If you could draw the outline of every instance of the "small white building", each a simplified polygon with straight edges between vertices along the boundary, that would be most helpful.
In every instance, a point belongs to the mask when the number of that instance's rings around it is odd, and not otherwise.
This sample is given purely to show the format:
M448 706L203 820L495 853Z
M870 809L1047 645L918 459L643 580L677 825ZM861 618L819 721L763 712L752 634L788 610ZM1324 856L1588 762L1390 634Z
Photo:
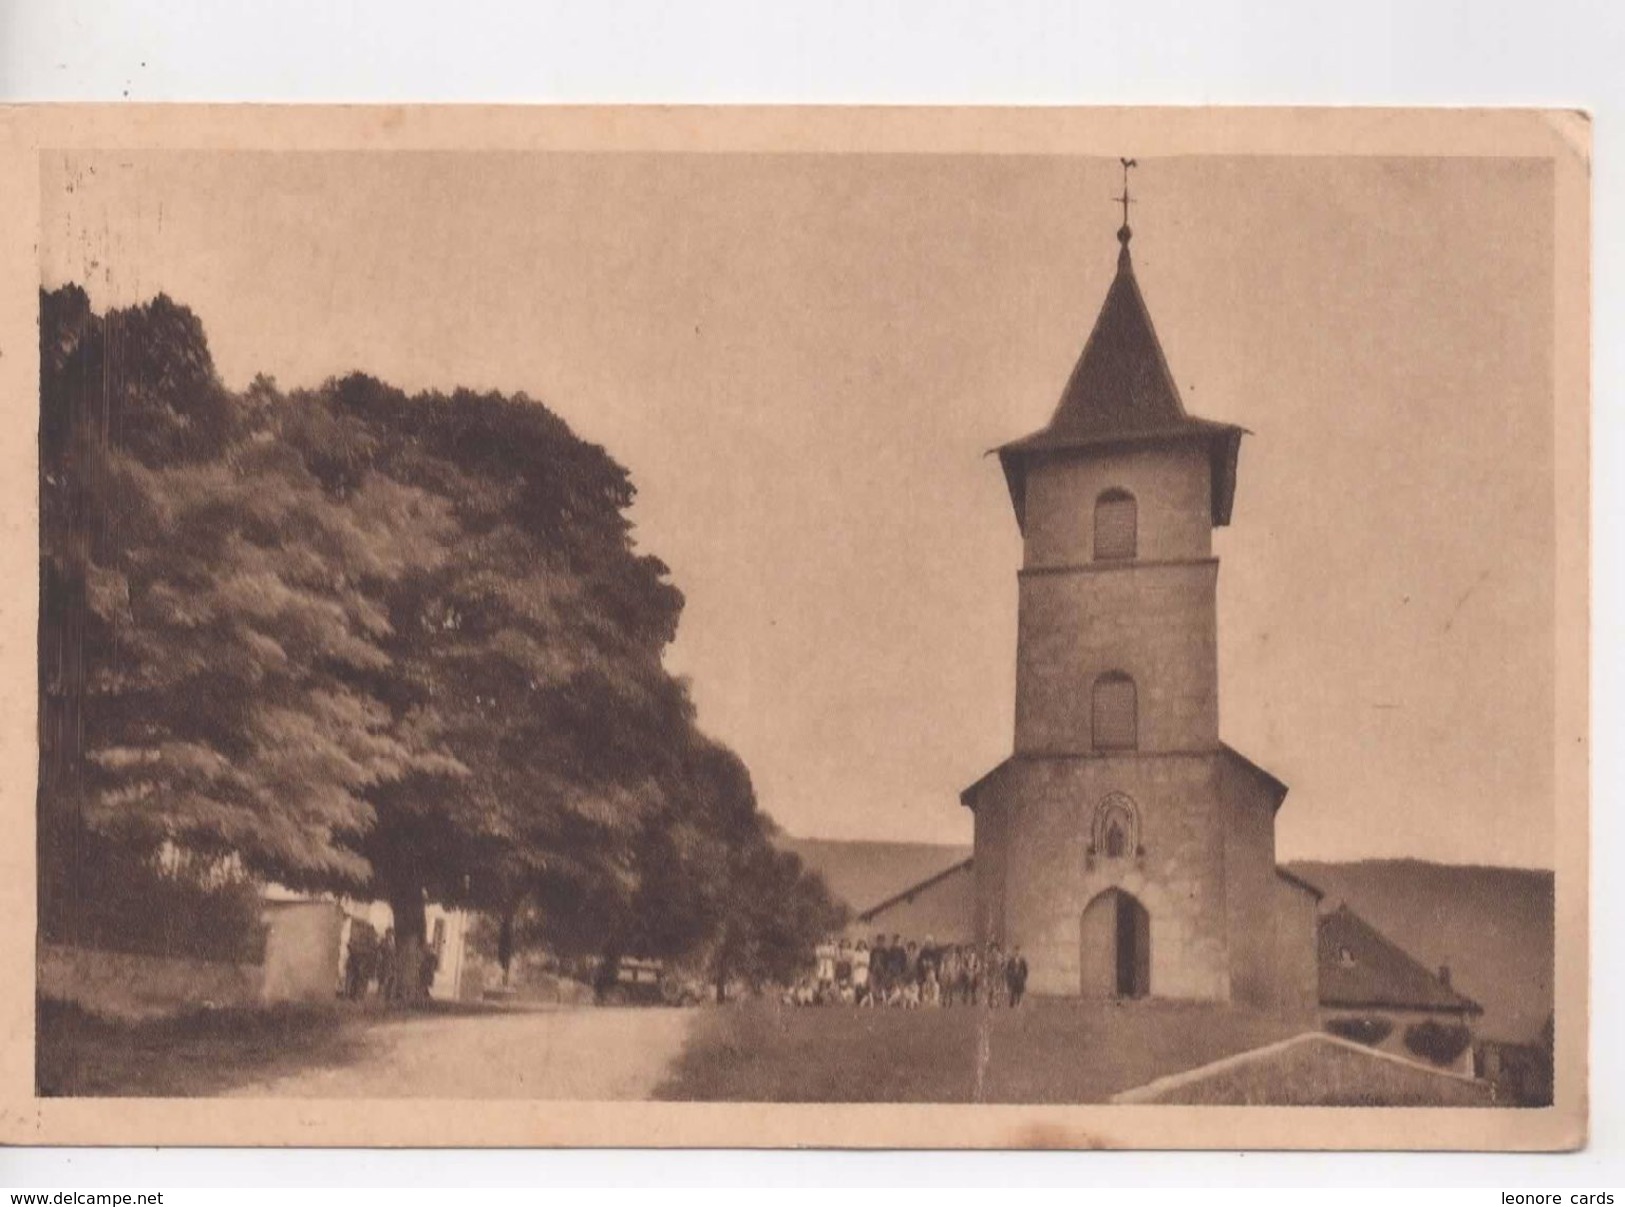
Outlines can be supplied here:
M345 960L355 922L368 922L380 936L394 925L393 912L385 901L361 901L301 893L273 883L262 891L267 930L262 997L267 1002L329 1000L344 990ZM439 959L429 995L436 1000L457 1000L462 996L467 959L466 944L472 914L432 904L426 906L427 943Z
M462 997L467 963L466 943L473 915L467 911L450 909L434 904L425 906L426 920L426 945L436 953L438 962L434 979L430 987L430 997L435 1000L456 1001ZM342 984L344 973L344 957L354 923L358 920L368 922L380 936L395 923L390 905L382 901L362 902L344 901L342 905L344 916L335 976L338 984Z

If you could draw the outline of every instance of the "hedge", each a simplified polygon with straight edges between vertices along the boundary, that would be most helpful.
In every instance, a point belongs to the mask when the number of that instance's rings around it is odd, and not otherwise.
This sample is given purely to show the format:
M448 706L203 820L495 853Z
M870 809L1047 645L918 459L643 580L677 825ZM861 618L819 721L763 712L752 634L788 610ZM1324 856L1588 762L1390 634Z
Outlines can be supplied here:
M1461 1023L1445 1023L1429 1020L1410 1025L1404 1033L1403 1040L1408 1050L1440 1067L1450 1065L1466 1050L1471 1038L1468 1027Z
M1394 1029L1393 1022L1384 1018L1372 1016L1338 1017L1326 1021L1325 1030L1334 1035L1368 1046L1377 1046L1387 1039Z

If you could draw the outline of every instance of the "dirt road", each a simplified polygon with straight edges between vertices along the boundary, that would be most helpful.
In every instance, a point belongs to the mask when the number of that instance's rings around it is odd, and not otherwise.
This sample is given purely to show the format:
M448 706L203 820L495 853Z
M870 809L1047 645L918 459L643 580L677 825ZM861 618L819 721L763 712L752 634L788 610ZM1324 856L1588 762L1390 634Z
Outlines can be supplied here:
M600 1100L649 1098L682 1048L696 1011L668 1009L578 1008L547 1011L492 1013L383 1021L367 1028L351 1058L339 1066L309 1069L269 1081L250 1082L232 1090L231 1097L395 1097Z

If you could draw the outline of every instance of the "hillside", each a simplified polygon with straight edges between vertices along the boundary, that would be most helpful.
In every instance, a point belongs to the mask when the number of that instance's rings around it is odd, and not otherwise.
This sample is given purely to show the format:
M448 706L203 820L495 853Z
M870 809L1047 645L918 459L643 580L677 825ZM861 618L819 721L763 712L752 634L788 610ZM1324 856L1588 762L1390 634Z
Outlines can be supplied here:
M1417 860L1373 860L1345 863L1303 861L1287 864L1289 870L1326 892L1323 908L1328 911L1343 902L1428 967L1450 966L1453 985L1485 1007L1478 1031L1487 1037L1524 1041L1535 1037L1553 1006L1554 928L1554 893L1552 872L1496 867L1446 865Z

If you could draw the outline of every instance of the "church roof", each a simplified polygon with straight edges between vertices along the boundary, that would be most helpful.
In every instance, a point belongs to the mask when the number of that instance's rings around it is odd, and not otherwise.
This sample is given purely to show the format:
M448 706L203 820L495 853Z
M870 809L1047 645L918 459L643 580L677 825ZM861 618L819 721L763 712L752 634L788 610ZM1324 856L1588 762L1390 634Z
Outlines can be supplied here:
M1290 884L1311 896L1317 901L1323 900L1325 894L1322 890L1313 884L1283 867L1277 866L1275 872L1278 879Z
M1288 786L1277 777L1226 743L1220 743L1221 754L1240 766L1262 783L1273 797L1272 807L1277 813L1289 791Z
M1405 1009L1477 1014L1483 1011L1478 1003L1454 990L1444 979L1430 971L1344 904L1319 921L1318 954L1321 1004L1326 1007L1351 1009L1370 1008Z
M973 853L968 845L801 838L781 834L775 837L776 846L796 854L807 868L821 876L832 894L849 906L855 916L899 895L906 895L907 887L930 881L963 863Z
M1003 760L964 789L959 796L962 806L975 810L975 802L982 792L999 777L1017 760L1018 756L1013 755Z
M1052 755L1017 754L1010 755L960 792L960 803L974 811L978 798L1012 766L1029 759L1078 758L1099 757L1092 754ZM1227 744L1220 743L1219 755L1233 762L1258 779L1272 797L1272 809L1278 812L1289 790L1288 786L1278 778Z
M972 870L974 857L967 857L959 862L921 881L899 891L858 914L857 921L866 923L872 922L874 918L896 904L911 901L919 894L932 888L954 875Z
M1120 251L1117 272L1094 325L1047 427L997 449L1019 521L1024 524L1025 478L1028 462L1033 458L1098 447L1194 440L1207 445L1212 463L1212 514L1215 525L1228 524L1234 490L1236 461L1244 428L1191 415L1186 411L1137 282L1128 246L1131 233L1126 225L1119 231Z

